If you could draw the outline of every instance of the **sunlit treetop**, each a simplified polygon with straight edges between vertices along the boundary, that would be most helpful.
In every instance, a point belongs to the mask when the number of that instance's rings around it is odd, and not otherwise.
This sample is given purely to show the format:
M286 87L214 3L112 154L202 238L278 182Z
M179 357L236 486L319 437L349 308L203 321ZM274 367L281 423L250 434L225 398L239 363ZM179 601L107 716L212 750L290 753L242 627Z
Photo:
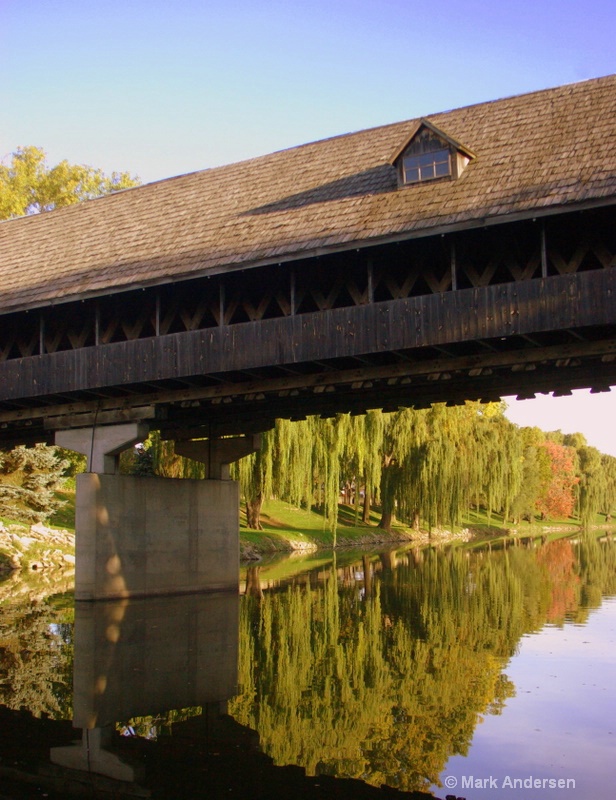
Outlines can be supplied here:
M128 188L140 185L140 179L125 172L114 172L108 176L101 170L89 166L72 164L64 160L51 168L47 163L45 150L34 146L27 146L18 149L7 159L8 163L0 163L0 219L8 219L52 210Z

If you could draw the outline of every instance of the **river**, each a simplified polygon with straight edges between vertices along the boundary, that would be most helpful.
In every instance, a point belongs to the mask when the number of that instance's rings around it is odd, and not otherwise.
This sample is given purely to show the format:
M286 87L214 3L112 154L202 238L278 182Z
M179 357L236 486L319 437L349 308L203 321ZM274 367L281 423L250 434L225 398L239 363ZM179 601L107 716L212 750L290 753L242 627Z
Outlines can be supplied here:
M605 800L614 796L616 741L616 543L611 536L582 536L487 547L468 544L436 548L406 548L381 553L349 552L280 559L242 569L240 595L208 595L110 603L75 603L69 590L28 602L4 596L0 611L0 797L62 797L86 788L86 796L175 798L210 797L388 797L416 796L483 798L566 798Z

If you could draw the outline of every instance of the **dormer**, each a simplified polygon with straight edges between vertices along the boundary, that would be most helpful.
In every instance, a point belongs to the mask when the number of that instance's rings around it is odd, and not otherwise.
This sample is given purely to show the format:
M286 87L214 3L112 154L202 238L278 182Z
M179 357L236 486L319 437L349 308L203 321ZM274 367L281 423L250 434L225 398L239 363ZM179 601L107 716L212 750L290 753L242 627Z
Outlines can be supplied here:
M450 137L427 120L422 119L401 147L397 149L390 161L396 168L399 187L441 179L458 179L468 164L475 156L470 150Z

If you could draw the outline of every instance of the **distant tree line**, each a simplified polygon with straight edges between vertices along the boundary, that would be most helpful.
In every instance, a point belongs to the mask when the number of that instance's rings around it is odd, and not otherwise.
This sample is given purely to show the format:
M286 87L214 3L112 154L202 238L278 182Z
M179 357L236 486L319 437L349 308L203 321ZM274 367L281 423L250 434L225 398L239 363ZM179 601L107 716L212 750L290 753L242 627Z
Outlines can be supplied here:
M426 410L402 409L392 414L376 410L360 416L340 415L331 419L312 417L300 422L277 421L275 429L263 435L263 449L237 463L236 472L246 504L248 526L259 528L259 509L264 498L275 497L306 508L317 506L335 529L339 501L355 506L357 516L367 523L372 505L380 509L380 527L390 530L394 519L415 528L455 526L472 507L501 515L506 523L518 524L522 520L575 517L587 526L602 512L608 522L616 502L616 459L588 445L582 434L545 433L537 428L520 428L506 419L503 404L469 402L453 408L439 403Z
M333 418L310 417L300 421L277 420L275 427L262 435L262 449L234 465L234 477L239 480L249 528L259 529L262 503L271 497L305 508L321 511L335 532L340 502L352 506L357 519L370 524L372 510L379 509L379 527L390 530L394 520L414 528L456 526L471 508L502 516L505 523L518 524L523 520L577 518L584 526L592 523L601 512L608 523L616 503L616 459L588 445L582 434L543 433L539 428L521 428L506 419L503 404L469 402L452 408L440 403L424 410L404 409L389 414L376 409L358 417L343 413ZM173 445L154 436L137 457L135 469L173 477L202 477L202 466L173 455Z

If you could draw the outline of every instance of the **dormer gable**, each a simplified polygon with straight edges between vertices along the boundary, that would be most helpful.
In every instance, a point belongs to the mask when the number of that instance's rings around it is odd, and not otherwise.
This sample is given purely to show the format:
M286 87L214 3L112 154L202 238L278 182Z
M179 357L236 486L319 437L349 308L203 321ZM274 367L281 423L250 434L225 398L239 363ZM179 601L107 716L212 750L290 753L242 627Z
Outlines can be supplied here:
M421 119L411 134L395 152L389 162L396 168L399 187L440 179L457 179L471 160L475 158L474 153L439 129L426 119Z

